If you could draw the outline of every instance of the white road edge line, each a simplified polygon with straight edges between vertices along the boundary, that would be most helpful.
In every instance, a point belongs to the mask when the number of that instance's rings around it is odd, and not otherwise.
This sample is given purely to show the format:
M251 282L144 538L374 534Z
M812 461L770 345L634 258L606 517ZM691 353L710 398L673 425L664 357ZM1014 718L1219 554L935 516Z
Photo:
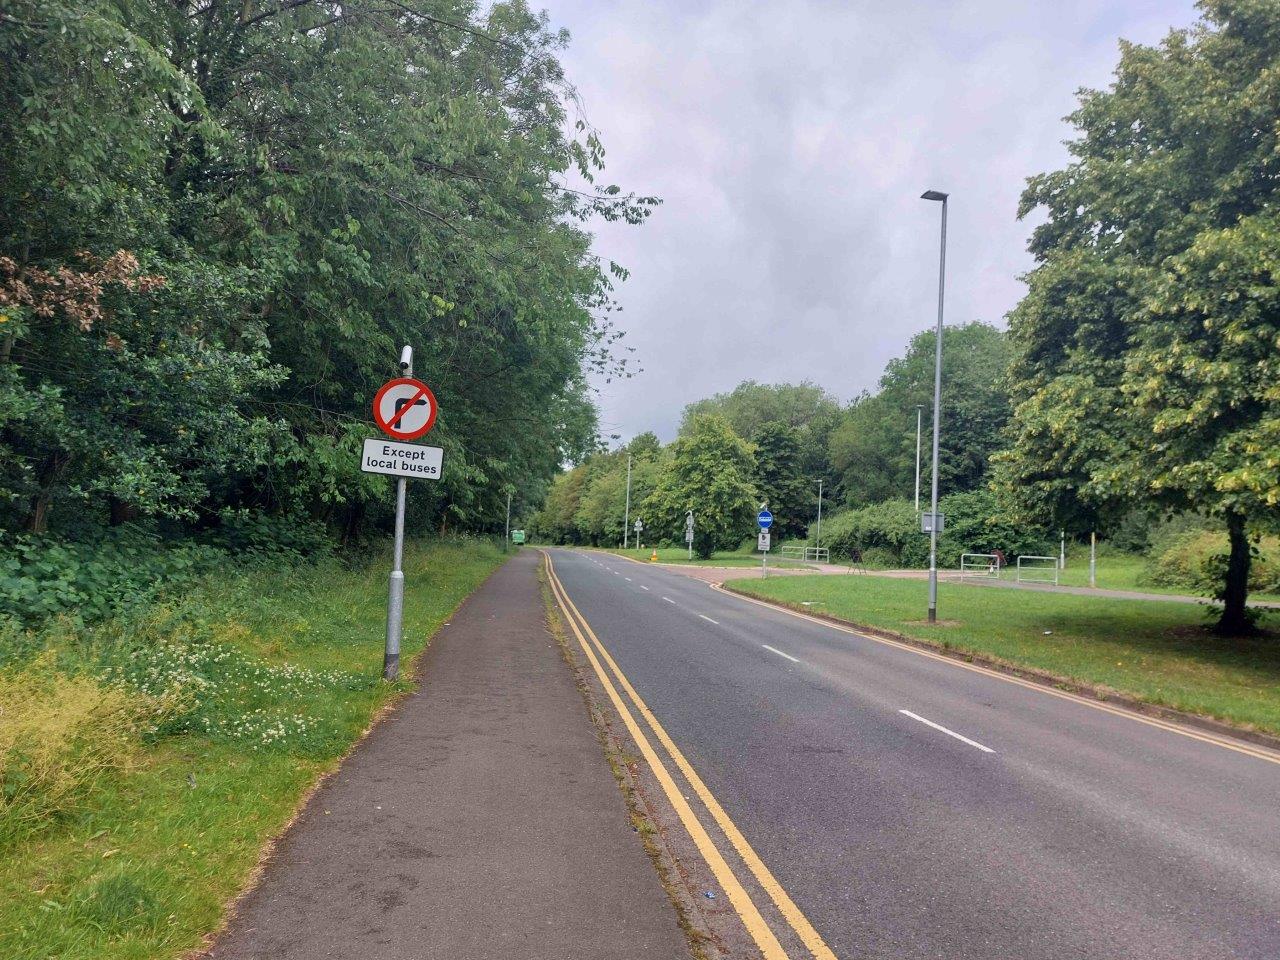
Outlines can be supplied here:
M675 604L675 601L674 601L669 598L663 595L662 599L667 602L670 603Z
M767 644L760 645L765 649L795 663L800 663L799 659L773 647Z
M628 582L632 582L632 578L626 577L623 578Z
M650 590L650 588L646 586L642 585L641 584L641 589L648 591Z
M918 715L908 710L902 709L899 712L927 725L928 726L965 743L977 748L982 751L988 753L993 753L996 751L977 742Z
M714 624L719 625L719 622L707 616L702 614L698 614L698 616L705 620Z

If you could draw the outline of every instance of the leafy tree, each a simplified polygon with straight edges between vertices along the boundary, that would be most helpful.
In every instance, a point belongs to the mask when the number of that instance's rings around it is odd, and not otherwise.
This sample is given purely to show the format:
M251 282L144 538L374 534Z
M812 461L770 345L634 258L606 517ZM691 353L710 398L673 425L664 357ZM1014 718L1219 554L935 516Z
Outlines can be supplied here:
M830 456L845 504L861 505L910 494L914 491L917 404L923 407L921 447L922 492L927 488L931 459L930 441L934 370L935 333L929 329L913 337L904 356L891 360L879 382L878 393L857 398L830 437ZM942 416L939 462L940 494L974 490L984 483L990 457L1001 447L1003 428L1009 414L1009 403L1002 382L1009 355L1005 334L989 324L979 322L944 328Z
M627 455L625 450L598 458L605 461L599 471L589 481L582 495L575 519L581 536L592 544L614 546L623 543L623 529L626 506ZM663 471L667 465L659 450L640 447L638 453L633 454L631 485L632 519L638 515L639 506L654 490Z
M774 533L779 539L803 536L809 521L816 513L817 484L808 482L801 469L800 440L796 429L781 421L773 421L763 425L757 432L755 483L757 493L761 500L767 502L774 517Z
M914 465L914 415L910 427L911 448L904 451L903 434L907 428L903 413L880 395L863 394L854 400L829 438L831 464L838 481L834 494L848 506L859 506L893 499L912 489Z
M1031 178L1021 203L1022 216L1042 207L1047 219L1033 233L1030 248L1039 263L1029 276L1029 293L1011 315L1013 420L1001 478L1026 514L1059 518L1080 527L1139 506L1210 513L1226 528L1230 548L1222 568L1220 632L1238 635L1251 627L1247 606L1251 537L1280 523L1280 263L1275 256L1280 229L1280 106L1272 79L1280 62L1280 4L1273 0L1205 0L1199 25L1171 33L1159 47L1123 44L1114 84L1105 91L1085 91L1071 120L1078 132L1067 168Z
M780 421L794 429L802 431L829 413L839 411L838 401L823 389L811 383L768 385L749 380L739 384L732 392L719 394L687 405L683 413L680 432L684 433L699 416L710 414L722 416L739 436L752 440L764 424Z
M535 516L532 525L537 537L556 543L581 543L576 518L580 505L582 491L587 475L586 466L579 466L555 476L552 481L542 507Z
M586 223L594 218L640 223L657 201L599 183L604 151L594 131L567 118L574 95L556 58L567 39L520 1L477 8L465 0L289 0L7 0L0 23L0 360L0 524L37 527L79 505L106 505L115 519L148 513L212 526L227 511L307 512L349 533L387 518L387 481L360 475L354 450L370 431L368 401L405 342L416 345L415 366L442 403L432 441L446 449L443 480L411 486L411 523L492 527L504 513L506 492L537 503L563 463L580 461L597 445L586 374L617 375L612 290L626 271L593 255ZM117 273L86 301L39 302L57 284L108 273L123 256L138 268ZM569 170L590 184L584 191L564 185Z
M724 418L710 414L693 416L680 436L670 447L671 463L637 513L645 522L649 537L679 541L683 536L687 510L692 510L695 518L694 549L700 557L709 558L717 549L734 549L749 532L759 499L752 481L755 465L752 446L737 435Z
M249 272L196 260L187 239L168 233L166 193L161 179L172 105L200 99L194 85L139 31L124 21L114 4L15 1L0 24L0 216L0 524L42 532L58 499L89 504L102 521L122 522L141 512L174 517L196 517L229 470L251 468L261 461L274 427L251 406L251 397L269 390L282 373L269 364L260 322L250 314Z
M680 432L684 433L695 418L706 413L723 416L737 434L752 443L756 443L766 425L779 422L794 430L799 449L796 471L807 483L829 478L828 439L840 416L840 403L822 388L810 383L769 385L747 380L730 392L719 394L687 405L683 413Z

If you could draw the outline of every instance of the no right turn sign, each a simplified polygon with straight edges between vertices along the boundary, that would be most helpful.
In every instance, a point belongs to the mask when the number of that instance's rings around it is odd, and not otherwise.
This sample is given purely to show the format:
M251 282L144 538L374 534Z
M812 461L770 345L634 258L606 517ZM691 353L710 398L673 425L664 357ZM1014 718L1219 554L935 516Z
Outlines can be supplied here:
M373 413L376 423L382 431L395 440L412 440L422 436L433 427L438 411L436 399L425 383L410 377L400 377L387 382L377 393L373 402Z

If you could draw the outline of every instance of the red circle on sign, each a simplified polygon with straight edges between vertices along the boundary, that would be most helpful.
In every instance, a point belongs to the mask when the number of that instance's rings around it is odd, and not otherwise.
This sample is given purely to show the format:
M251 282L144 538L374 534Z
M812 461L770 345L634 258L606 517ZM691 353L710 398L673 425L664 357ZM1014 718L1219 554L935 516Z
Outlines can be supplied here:
M390 380L381 387L375 396L372 407L374 419L381 430L393 439L411 440L422 436L433 428L438 411L438 406L435 396L426 384L416 379L404 377ZM413 430L405 431L398 429L400 421L408 410L412 409L419 399L425 399L429 405L429 414L425 424ZM381 408L383 399L392 390L401 386L414 388L415 393L397 410L393 411L390 416L384 418Z

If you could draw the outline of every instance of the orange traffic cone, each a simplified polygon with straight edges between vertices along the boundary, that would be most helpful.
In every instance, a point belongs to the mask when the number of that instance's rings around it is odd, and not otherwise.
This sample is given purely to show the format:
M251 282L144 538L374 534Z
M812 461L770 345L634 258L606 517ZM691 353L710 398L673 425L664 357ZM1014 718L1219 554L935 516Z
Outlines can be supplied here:
M657 555L656 548L654 548L650 559L651 562L657 562L658 558Z

